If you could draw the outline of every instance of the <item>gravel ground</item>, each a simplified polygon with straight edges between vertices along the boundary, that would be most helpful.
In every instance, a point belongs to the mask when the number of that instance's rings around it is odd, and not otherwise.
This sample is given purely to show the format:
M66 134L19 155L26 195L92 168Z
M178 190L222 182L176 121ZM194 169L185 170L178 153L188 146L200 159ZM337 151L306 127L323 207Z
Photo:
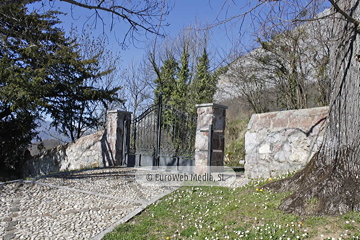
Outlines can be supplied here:
M155 186L143 186L136 181L135 177L136 169L130 168L114 167L57 174L29 180L24 180L0 184L0 239L95 239L99 239L116 225L126 221L141 211L147 206L160 198L178 188L177 187ZM247 179L239 178L234 186L238 187L248 183Z

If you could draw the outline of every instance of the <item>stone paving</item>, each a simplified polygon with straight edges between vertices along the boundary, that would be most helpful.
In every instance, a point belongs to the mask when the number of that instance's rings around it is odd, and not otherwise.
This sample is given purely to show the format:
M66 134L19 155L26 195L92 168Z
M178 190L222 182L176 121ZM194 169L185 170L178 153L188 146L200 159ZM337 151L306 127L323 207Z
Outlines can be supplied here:
M127 221L140 212L147 206L178 188L163 186L143 186L136 181L135 177L136 169L130 168L114 167L88 170L75 172L55 174L35 179L17 181L5 183L0 183L0 239L96 239L100 239L117 225ZM243 185L247 183L247 179L241 178L234 187Z
M124 222L154 201L176 189L172 187L143 187L135 181L134 176L136 169L122 168L107 168L68 173L64 173L31 180L17 181L0 185L0 239L98 239L111 229L117 224Z

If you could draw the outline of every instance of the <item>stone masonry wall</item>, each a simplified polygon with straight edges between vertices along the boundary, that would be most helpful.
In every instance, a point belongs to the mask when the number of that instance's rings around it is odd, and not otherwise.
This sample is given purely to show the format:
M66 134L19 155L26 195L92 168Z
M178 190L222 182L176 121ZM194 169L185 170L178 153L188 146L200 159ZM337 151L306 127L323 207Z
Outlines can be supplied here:
M124 121L130 119L130 112L114 111L108 111L108 117L107 126L105 131L101 131L80 138L73 143L64 144L49 150L39 156L34 156L33 158L26 161L23 168L23 177L32 177L62 171L67 171L78 170L86 168L113 166L120 165L123 163L122 154L123 153L122 144Z
M25 177L29 176L34 177L34 176L47 174L55 172L77 170L85 168L101 167L108 166L108 163L104 159L102 155L104 146L103 141L104 130L90 135L82 137L74 143L72 143L61 145L47 151L43 154L27 161L24 167L23 174Z
M300 170L306 164L317 150L322 142L326 119L328 112L328 107L274 112L252 115L248 126L248 130L245 136L245 148L246 152L245 161L245 175L250 178L267 178L281 175L290 171Z

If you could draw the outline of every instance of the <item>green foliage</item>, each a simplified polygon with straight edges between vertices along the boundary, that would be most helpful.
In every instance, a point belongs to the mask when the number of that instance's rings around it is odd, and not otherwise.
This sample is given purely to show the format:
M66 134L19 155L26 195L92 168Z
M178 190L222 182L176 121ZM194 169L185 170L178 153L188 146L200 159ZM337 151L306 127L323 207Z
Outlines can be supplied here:
M41 118L46 114L53 119L53 125L63 132L67 134L74 140L80 136L84 125L93 127L97 121L91 116L90 105L91 101L118 100L115 94L118 88L110 89L98 89L86 84L87 79L97 79L111 70L99 73L99 64L96 57L89 59L82 59L79 53L80 46L73 40L66 38L64 32L55 26L59 22L56 16L59 12L48 12L44 14L33 12L29 13L24 5L15 3L3 6L0 10L0 132L1 136L0 143L1 147L0 160L0 166L8 168L15 168L16 164L31 140L36 134L34 130L36 126L35 121Z
M234 121L227 124L225 136L225 164L228 166L232 166L234 167L239 166L239 161L245 159L245 134L247 130L247 126L249 119L242 119L240 120Z
M184 47L182 55L180 65L176 59L172 56L168 59L164 61L163 65L159 68L154 62L153 67L157 73L157 77L154 81L156 87L154 93L157 100L161 92L163 98L163 103L171 106L181 111L185 112L187 108L188 102L189 92L188 94L190 76L189 65L189 58L190 56L186 47Z
M173 103L172 104L175 108L180 110L182 111L186 111L187 107L188 97L188 93L190 77L191 76L189 68L189 59L190 55L186 46L185 45L181 58L181 63L175 84L175 88L173 93L172 94Z
M195 74L189 70L189 60L190 56L188 46L184 44L179 62L174 56L170 54L167 60L164 61L162 66L159 67L155 61L154 55L150 55L150 61L157 77L154 81L156 87L154 92L157 100L161 92L162 94L162 103L168 106L163 109L162 118L162 122L163 126L171 137L172 146L174 147L175 152L186 149L193 143L194 139L189 136L189 131L194 132L197 124L193 120L196 115L196 109L195 105L199 103L212 102L213 96L216 90L217 79L221 71L213 73L209 69L210 61L206 49L204 49L202 56L198 58L198 61Z
M157 77L154 81L155 85L156 85L155 94L156 100L159 96L161 92L163 96L163 102L166 104L172 102L172 94L176 88L176 79L179 68L177 63L174 57L170 57L169 59L164 62L163 66L161 66L160 70L157 75Z
M214 85L212 81L213 81L212 76L210 71L209 60L208 55L206 49L204 49L202 55L199 57L195 75L192 85L192 90L193 98L196 104L212 102L213 96L216 85L217 84Z
M37 132L34 131L37 125L35 123L36 116L29 111L25 110L18 110L0 120L0 167L4 172L0 174L0 179L2 174L4 174L5 178L9 177L14 179L14 177L8 175L5 170L13 172L13 175L17 175L21 172L15 171L19 168L26 157L25 152L28 146L29 142L36 136Z
M154 70L155 70L157 77L154 81L156 86L155 93L155 97L158 98L160 92L163 94L163 103L170 105L179 110L194 114L196 109L194 105L202 103L208 103L213 101L213 97L216 91L216 86L218 81L219 75L223 73L227 68L221 68L214 72L210 72L210 61L206 49L204 48L202 55L198 58L195 72L190 72L189 67L189 61L190 55L187 46L185 45L182 52L181 58L179 62L172 56L165 60L161 67L157 66L154 60L154 56L152 56L151 62Z

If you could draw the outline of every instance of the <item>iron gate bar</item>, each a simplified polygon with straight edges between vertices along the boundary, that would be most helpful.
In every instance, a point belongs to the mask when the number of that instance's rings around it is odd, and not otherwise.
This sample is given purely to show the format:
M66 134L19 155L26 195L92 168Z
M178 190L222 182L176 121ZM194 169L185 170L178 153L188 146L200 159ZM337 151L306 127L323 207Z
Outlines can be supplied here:
M156 166L159 166L160 162L160 151L161 137L161 133L162 115L162 94L159 95L158 106L158 110L157 127L157 139L155 153L155 162Z
M213 125L211 125L213 124L209 125L208 136L208 153L207 166L210 167L211 167L212 151L212 137L213 129Z
M123 125L124 123L124 126L123 130L124 128L123 139L123 160L122 165L127 165L128 163L128 150L129 152L128 145L128 120L124 120Z
M136 143L138 139L137 138L138 128L140 127L140 131L143 130L144 133L144 129L140 126L138 126L139 122L141 125L141 120L142 120L148 115L155 111L158 107L158 105L156 104L154 104L147 109L139 116L133 120L131 121L131 125L134 126L133 129L133 142L130 141L130 144L134 144L133 145L132 149L131 147L132 153L135 153L137 149L136 147Z
M140 115L133 120L128 125L130 129L127 132L130 136L127 142L129 151L126 152L128 160L128 155L134 155L134 156L138 164L143 155L146 163L152 156L153 166L160 166L163 157L166 165L171 164L175 166L180 166L180 159L182 159L186 162L193 161L195 151L194 146L196 126L196 115L192 115L181 111L169 105L164 104L161 94L157 103L151 106Z

